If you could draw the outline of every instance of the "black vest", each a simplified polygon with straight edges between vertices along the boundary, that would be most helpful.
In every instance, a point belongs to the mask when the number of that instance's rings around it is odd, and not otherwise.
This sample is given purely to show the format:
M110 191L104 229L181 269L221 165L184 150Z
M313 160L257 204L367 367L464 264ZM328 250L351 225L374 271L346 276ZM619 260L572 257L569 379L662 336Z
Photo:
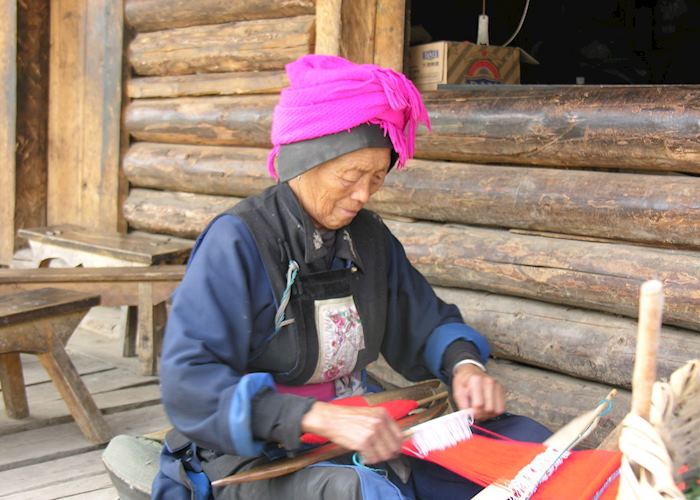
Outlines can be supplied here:
M352 295L361 320L364 333L365 348L359 352L354 370L363 368L378 357L385 331L388 293L387 230L377 215L362 209L348 227L338 230L339 237L343 230L348 231L362 267L330 271L319 268L319 262L305 262L306 236L302 223L302 209L288 185L284 183L270 188L259 195L244 200L226 212L240 218L251 231L278 302L286 286L286 276L290 259L296 260L300 267L286 312L286 317L295 321L286 326L249 356L248 370L270 372L278 383L289 385L301 385L309 380L317 364L319 347L314 318L314 301Z

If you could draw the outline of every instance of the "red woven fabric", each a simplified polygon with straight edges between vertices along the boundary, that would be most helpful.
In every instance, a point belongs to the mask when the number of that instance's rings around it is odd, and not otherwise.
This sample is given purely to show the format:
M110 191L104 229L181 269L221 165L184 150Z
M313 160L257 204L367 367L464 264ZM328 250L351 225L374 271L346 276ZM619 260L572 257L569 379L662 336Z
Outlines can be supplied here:
M445 450L431 452L425 457L420 457L409 440L404 445L404 452L409 455L416 456L440 465L472 481L485 486L497 481L504 483L513 478L540 453L546 448L543 444L500 440L474 435L472 438ZM621 453L599 450L572 451L550 478L540 484L533 498L543 500L578 499L592 499L619 467L621 458ZM617 491L617 479L610 483L601 499L614 499Z

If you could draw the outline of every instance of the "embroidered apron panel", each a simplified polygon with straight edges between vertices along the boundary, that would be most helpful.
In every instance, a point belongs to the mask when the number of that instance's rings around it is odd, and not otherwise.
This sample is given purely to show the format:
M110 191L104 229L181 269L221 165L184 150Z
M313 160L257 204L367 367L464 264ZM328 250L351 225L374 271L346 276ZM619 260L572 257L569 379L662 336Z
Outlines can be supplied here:
M308 383L328 382L353 373L359 351L365 347L363 326L352 296L342 297L315 301L315 320L318 339L318 361L315 369Z

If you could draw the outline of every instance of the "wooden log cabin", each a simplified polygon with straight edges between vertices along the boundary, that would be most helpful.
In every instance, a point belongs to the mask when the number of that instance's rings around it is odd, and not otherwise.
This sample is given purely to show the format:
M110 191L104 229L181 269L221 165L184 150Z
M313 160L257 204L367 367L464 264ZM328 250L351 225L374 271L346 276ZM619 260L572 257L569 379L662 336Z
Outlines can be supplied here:
M467 321L486 335L495 349L490 369L509 390L509 411L527 414L555 429L597 402L611 385L622 389L616 407L589 444L594 445L628 412L634 350L638 288L645 279L658 278L666 285L666 305L658 369L662 377L700 353L700 85L510 85L424 92L434 131L420 131L417 155L404 172L393 173L371 203L405 246L410 259L445 299L458 304ZM74 223L102 229L149 232L194 238L214 215L272 184L265 168L272 112L285 79L284 65L305 53L339 54L352 60L403 69L411 24L411 3L404 0L281 0L172 2L167 0L75 0L51 3L50 16L40 7L49 0L19 1L19 23L1 31L0 72L6 97L0 104L0 215L3 230L0 262L7 264L21 242L14 239L16 228L47 224ZM19 105L14 109L4 106L15 88ZM25 57L38 62L31 70L22 66ZM13 155L9 145L21 145Z

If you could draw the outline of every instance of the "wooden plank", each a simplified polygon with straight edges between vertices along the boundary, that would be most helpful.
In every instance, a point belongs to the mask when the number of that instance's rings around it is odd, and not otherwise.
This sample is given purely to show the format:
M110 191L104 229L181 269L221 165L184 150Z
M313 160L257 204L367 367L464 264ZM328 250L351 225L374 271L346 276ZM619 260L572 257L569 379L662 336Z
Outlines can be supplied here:
M436 292L442 299L459 307L463 317L468 324L486 336L495 356L545 368L554 371L615 386L631 389L631 379L635 356L637 320L591 311L543 303L538 301L460 289L449 289L436 287ZM700 353L700 336L695 332L665 326L662 330L657 359L657 369L660 378L667 378L680 366Z
M431 135L421 127L416 144L418 158L450 160L480 163L541 165L557 167L589 167L700 173L700 153L695 128L700 117L700 86L472 86L462 91L440 91L424 95L433 128Z
M423 223L406 223L387 221L387 225L403 244L411 261L434 285L476 289L569 305L636 317L639 285L646 279L657 278L664 282L666 293L665 323L700 331L700 260L697 253L639 247L630 245L587 242L519 235L497 230Z
M24 227L38 226L46 224L47 194L47 172L49 68L49 35L50 17L49 0L27 0L18 3L17 19L18 25L17 58L17 106L16 197L15 230Z
M86 312L89 308L99 304L99 296L74 292L53 288L45 288L40 290L21 293L9 296L5 296L0 299L0 326L7 326L28 321L34 321L46 317L50 317L82 311Z
M173 2L169 0L125 0L125 14L130 25L139 32L152 31L207 24L219 24L232 21L277 18L285 18L309 14L314 14L314 0L247 0L243 2L232 2L228 0L199 0L195 3L187 2Z
M75 423L71 422L17 433L0 437L0 446L4 452L0 458L0 471L6 470L49 461L98 449L100 445L93 445L84 439ZM169 425L167 419L161 406L150 406L105 416L106 420L116 434L125 434L138 435L158 430Z
M196 146L149 143L140 142L133 145L124 159L124 170L131 185L135 187L144 187L164 190L245 197L259 193L275 183L266 170L269 149L214 146Z
M333 55L336 56L340 55L341 27L341 14L342 0L316 0L316 33L315 54Z
M89 227L116 230L118 221L119 156L121 96L121 50L114 50L122 46L123 16L120 0L69 0L57 4L51 11L52 27L49 110L49 149L48 224L75 223Z
M152 98L215 95L260 94L271 93L276 94L288 84L285 71L261 71L259 72L240 72L148 77L133 78L128 83L128 95L132 98Z
M375 28L378 0L347 0L342 2L341 15L342 32L340 46L340 55L352 61L359 63L373 63L375 50Z
M142 99L134 101L128 107L126 118L126 125L133 138L142 141L184 144L231 145L261 147L269 147L273 110L278 100L278 96L256 95L254 96L232 96L164 99Z
M218 196L196 195L188 193L177 193L139 189L132 189L124 207L124 214L131 227L147 231L173 234L182 237L194 238L203 230L212 218L235 205L241 199Z
M100 295L102 306L120 306L125 305L138 306L139 296L138 285L142 282L152 282L152 294L157 303L168 300L184 275L185 265L179 266L158 266L151 268L46 268L28 270L21 276L15 276L16 270L0 270L0 296L26 291L36 290L50 286L72 291ZM93 271L108 269L102 274ZM66 270L76 270L74 274L67 273ZM158 271L162 267L167 267L166 271Z
M0 264L8 265L12 259L15 242L16 176L15 163L17 86L16 60L17 52L17 6L15 0L1 0L0 7L3 14L0 18L0 87L2 91L0 102Z
M406 0L382 0L377 2L377 10L375 24L374 63L383 67L388 67L399 72L403 71L404 53L404 36L406 9Z
M61 283L55 287L62 288L63 283L78 282L84 283L99 282L106 282L110 283L148 281L154 282L167 281L177 281L181 279L185 269L185 265L158 265L147 267L87 268L57 268L17 269L0 269L0 286L13 283L27 283L40 284Z
M104 467L101 461L102 450L97 450L63 458L52 462L48 468L46 464L37 464L0 472L0 496L25 493L24 498L37 498L28 493L34 490L63 483L67 480L89 477L104 473Z
M398 216L437 221L547 231L541 236L561 236L564 232L590 239L625 240L679 248L700 248L700 178L683 175L657 175L570 170L564 175L557 169L483 165L419 160L410 160L405 171L388 175L383 186L372 198L367 207L386 216ZM267 149L136 143L125 157L124 169L132 186L178 191L245 197L258 193L274 184L266 170Z
M46 245L50 245L102 255L147 266L170 263L183 263L188 257L192 247L192 241L158 235L134 234L121 234L114 231L97 231L74 225L64 224L46 227L34 228L27 228L20 231L20 235L28 240Z
M28 418L21 420L13 420L4 416L0 417L0 436L9 435L16 433L69 422L74 420L62 399L56 399L39 403L33 402L31 391L29 397L31 414ZM93 398L96 404L105 415L118 413L138 408L154 405L160 403L160 389L156 382L151 384L112 390L108 392L93 392Z
M51 500L63 498L69 498L74 499L82 495L89 495L83 498L104 498L101 492L111 488L111 480L106 472L102 472L89 475L81 475L82 477L69 479L65 481L48 486L28 490L5 497L5 500L25 500L30 497L33 500Z
M136 74L155 76L192 74L196 73L242 71L279 70L300 56L313 52L314 32L314 16L307 15L294 17L268 20L266 19L170 29L154 32L137 34L129 47L129 60Z

